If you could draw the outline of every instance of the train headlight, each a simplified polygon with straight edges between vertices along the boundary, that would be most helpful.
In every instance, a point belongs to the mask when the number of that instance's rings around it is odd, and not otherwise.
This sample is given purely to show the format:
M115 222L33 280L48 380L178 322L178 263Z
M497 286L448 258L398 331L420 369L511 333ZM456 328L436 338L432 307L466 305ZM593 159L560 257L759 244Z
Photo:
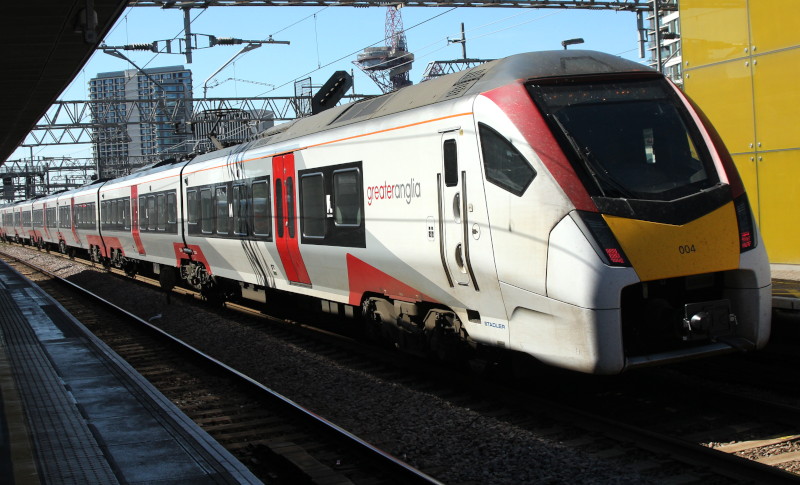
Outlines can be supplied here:
M598 245L600 250L599 253L605 264L611 266L630 266L627 257L607 224L600 213L580 211L577 211L581 219Z
M737 219L739 236L740 252L744 252L752 249L756 247L757 241L754 222L748 199L745 193L734 199L735 210Z

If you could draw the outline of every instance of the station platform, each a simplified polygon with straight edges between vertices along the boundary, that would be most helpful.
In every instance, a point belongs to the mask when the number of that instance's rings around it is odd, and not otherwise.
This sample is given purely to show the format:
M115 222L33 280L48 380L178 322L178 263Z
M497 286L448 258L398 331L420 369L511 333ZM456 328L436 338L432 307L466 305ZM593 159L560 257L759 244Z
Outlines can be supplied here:
M800 311L800 265L791 265L773 264L771 267L773 290L772 288L773 300L772 305L774 309Z
M179 410L149 383L38 287L0 260L0 484L216 484L261 483L249 470Z

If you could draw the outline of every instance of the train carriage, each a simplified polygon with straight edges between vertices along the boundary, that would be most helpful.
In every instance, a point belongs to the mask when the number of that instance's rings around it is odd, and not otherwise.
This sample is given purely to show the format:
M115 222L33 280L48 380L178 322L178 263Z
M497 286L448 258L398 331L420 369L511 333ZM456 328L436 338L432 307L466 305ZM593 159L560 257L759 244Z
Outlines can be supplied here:
M360 317L366 333L390 338L398 346L449 355L468 349L503 349L524 352L548 364L588 373L611 374L635 367L721 353L763 348L770 334L770 273L766 254L739 176L721 140L701 112L658 72L616 57L589 51L555 51L512 56L365 101L336 107L271 129L252 142L132 174L97 188L84 188L65 197L82 207L98 199L103 240L96 246L99 259L120 257L153 263L167 287L180 278L212 299L246 297L263 301L284 293L313 298L324 311Z
M101 237L98 224L99 217L98 188L104 182L96 181L82 187L59 193L56 200L59 222L59 241L60 249L64 250L68 249L86 251L89 257L96 262L100 262L102 258L107 256L105 245ZM61 241L65 242L62 246Z
M53 195L42 197L32 200L32 244L41 249L47 247L57 247L59 241L57 227L57 196Z
M161 265L176 267L176 244L182 247L182 236L179 223L180 171L186 162L178 162L171 160L170 162L136 174L136 177L129 180L131 187L131 212L133 221L131 228L139 259Z

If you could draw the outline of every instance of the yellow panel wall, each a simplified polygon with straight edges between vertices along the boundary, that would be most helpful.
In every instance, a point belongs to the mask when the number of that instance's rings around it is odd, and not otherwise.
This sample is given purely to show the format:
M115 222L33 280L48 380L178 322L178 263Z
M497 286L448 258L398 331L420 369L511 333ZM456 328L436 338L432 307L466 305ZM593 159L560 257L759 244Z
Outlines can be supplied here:
M798 32L800 28L800 2L796 0L749 0L749 14L751 37L751 48L754 54L782 49L800 43Z
M739 58L747 55L750 44L749 40L747 10L747 0L681 0L679 4L680 10L681 34L683 57L684 61L691 59L689 67L699 66ZM691 37L684 34L687 30L692 33Z
M800 252L797 248L800 244L800 221L796 215L800 206L800 149L762 153L758 155L758 175L761 189L759 195L761 218L760 226L770 260L774 263L800 264Z
M730 153L752 152L756 138L753 114L753 92L751 67L743 58L689 71L684 74L684 89L707 116L722 137Z
M684 89L706 113L717 128L730 151L740 172L762 232L771 262L800 264L800 133L800 4L800 0L682 0L679 4L684 68Z
M757 149L761 151L800 148L800 47L757 56L753 60L753 81L755 104L755 118L757 129Z

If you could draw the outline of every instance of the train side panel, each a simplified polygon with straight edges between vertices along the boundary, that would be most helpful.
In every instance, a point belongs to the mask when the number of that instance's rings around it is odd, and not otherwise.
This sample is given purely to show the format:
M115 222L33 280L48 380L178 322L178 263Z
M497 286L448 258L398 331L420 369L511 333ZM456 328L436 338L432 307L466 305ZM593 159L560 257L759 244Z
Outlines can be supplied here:
M125 250L135 251L136 259L173 267L178 264L180 252L175 249L182 247L182 236L180 232L180 171L185 163L181 163L131 179L129 194L131 206L131 238L126 240L128 245ZM124 188L113 195L121 200L126 197Z

